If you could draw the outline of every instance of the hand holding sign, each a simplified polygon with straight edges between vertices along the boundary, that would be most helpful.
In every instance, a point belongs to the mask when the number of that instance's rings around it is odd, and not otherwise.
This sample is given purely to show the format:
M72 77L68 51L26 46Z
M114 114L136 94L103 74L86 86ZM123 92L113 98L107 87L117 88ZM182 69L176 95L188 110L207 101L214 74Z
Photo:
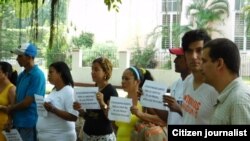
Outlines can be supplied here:
M99 92L97 92L96 97L97 100L100 106L103 105L105 105L104 98L104 97L103 93Z
M96 98L96 93L98 92L98 88L96 87L82 87L80 88L75 88L76 97L77 97L76 99L82 106L83 107L87 109L100 109L100 106Z
M43 103L44 105L44 97L40 95L35 94L35 99L37 106L37 111L39 116L44 116L45 118L48 114L47 110L45 109Z
M162 98L165 93L167 89L168 88L164 85L158 83L154 81L152 81L146 80L142 88L143 92L143 95L141 96L141 100L140 100L142 105L146 107L159 109L163 110L167 110L166 109L163 104L164 104Z
M175 112L179 112L181 108L181 103L178 103L176 99L172 96L168 95L164 95L163 98L163 102L165 103L164 106L167 106L171 111Z
M130 109L132 114L137 115L135 116L140 117L140 113L141 115L142 113L138 108L137 106L133 105Z
M108 114L108 118L111 120L117 121L130 122L130 114L131 116L130 108L132 105L132 99L127 98L115 97L111 96L110 103L109 107L110 107Z

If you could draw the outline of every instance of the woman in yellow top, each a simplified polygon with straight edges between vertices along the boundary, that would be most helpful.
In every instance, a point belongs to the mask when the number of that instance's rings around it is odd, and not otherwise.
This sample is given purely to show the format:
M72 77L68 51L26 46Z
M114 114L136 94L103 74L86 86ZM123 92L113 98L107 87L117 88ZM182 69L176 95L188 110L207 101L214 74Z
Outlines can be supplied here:
M15 92L16 88L15 86L15 82L17 78L17 72L15 71L13 71L12 67L9 63L5 62L0 62L0 141L4 141L6 140L2 133L3 130L10 130L12 125L12 120L11 116L6 109L7 109L8 106L15 103Z
M127 97L132 99L132 103L134 107L135 106L140 110L142 110L142 107L139 102L139 94L138 96L140 81L142 80L142 76L141 73L138 68L134 67L129 67L131 68L127 68L123 73L122 78L122 89L128 93ZM133 115L131 115L131 119L129 123L122 122L118 122L117 120L116 124L117 128L118 128L116 133L117 139L117 141L130 141L131 133L134 129L135 124L136 124L139 119L137 116Z
M134 135L135 126L138 122L139 121L144 121L148 122L155 123L158 125L163 127L166 126L166 121L162 120L156 113L156 111L160 111L152 108L146 108L148 112L145 112L139 101L140 96L142 93L141 89L146 79L147 80L153 80L153 78L148 70L147 70L140 68L134 67L130 67L125 70L122 76L122 86L123 90L127 92L128 96L127 97L132 99L131 115L131 119L129 123L121 122L116 122L116 125L118 129L116 134L117 136L117 141L129 141L133 138L133 140L137 140L132 136L136 136L138 135Z
M148 141L154 141L156 140L167 141L167 133L166 129L167 121L166 123L167 116L167 112L166 110L154 109L156 108L143 107L143 110L139 109L135 106L132 106L131 109L130 108L132 114L136 116L140 119L138 123L136 123L134 130L133 134L132 132L131 140L134 141L143 141L147 140ZM143 74L143 78L141 80L139 88L140 88L140 95L143 95L142 89L143 85L146 80L154 81L154 79L149 70L143 68L139 68L140 72Z

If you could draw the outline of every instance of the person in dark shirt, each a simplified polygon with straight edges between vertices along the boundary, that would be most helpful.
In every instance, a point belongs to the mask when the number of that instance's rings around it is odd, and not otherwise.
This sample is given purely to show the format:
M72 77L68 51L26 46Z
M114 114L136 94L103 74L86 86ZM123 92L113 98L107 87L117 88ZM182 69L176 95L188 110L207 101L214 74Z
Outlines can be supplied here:
M112 64L107 58L101 57L96 59L92 62L92 73L91 73L93 81L95 82L97 87L98 87L99 91L96 95L96 97L100 105L101 109L92 110L88 109L85 111L81 106L79 102L74 102L73 106L75 110L78 110L80 114L85 120L84 126L83 129L83 140L85 141L89 140L94 141L102 141L100 140L109 141L116 141L116 137L113 130L112 121L109 120L107 116L108 116L108 104L111 96L118 96L118 94L116 90L108 81L110 78L112 74Z

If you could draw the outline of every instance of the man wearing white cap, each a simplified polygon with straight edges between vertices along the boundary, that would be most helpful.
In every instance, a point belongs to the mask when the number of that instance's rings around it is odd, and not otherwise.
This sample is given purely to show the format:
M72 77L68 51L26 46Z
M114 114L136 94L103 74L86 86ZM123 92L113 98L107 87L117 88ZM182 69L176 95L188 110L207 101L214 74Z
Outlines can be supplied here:
M9 111L13 112L13 125L19 132L23 141L36 141L36 125L38 117L36 104L34 96L35 94L43 96L45 95L45 83L46 83L44 74L34 62L34 60L37 54L37 48L34 44L30 43L25 43L20 46L16 49L12 51L11 52L17 55L17 61L21 67L24 67L24 69L19 75L17 79L16 86L16 104L10 107L9 106Z

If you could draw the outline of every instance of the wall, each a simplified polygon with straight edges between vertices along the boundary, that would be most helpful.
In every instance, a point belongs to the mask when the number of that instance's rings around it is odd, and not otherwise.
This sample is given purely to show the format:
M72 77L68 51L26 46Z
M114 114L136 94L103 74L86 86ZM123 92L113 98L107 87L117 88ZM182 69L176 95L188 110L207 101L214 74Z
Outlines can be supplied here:
M72 75L75 82L82 83L89 83L93 84L92 78L91 75L91 67L82 67L82 50L76 49L74 49L72 53ZM119 86L121 85L121 79L123 71L130 66L129 62L130 58L130 52L126 51L120 51L119 54L119 68L115 68L114 67L112 76L109 82L114 85ZM166 85L168 87L177 79L179 78L179 74L174 71L173 69L171 70L170 70L150 69L149 70L152 74L157 82L159 82Z

